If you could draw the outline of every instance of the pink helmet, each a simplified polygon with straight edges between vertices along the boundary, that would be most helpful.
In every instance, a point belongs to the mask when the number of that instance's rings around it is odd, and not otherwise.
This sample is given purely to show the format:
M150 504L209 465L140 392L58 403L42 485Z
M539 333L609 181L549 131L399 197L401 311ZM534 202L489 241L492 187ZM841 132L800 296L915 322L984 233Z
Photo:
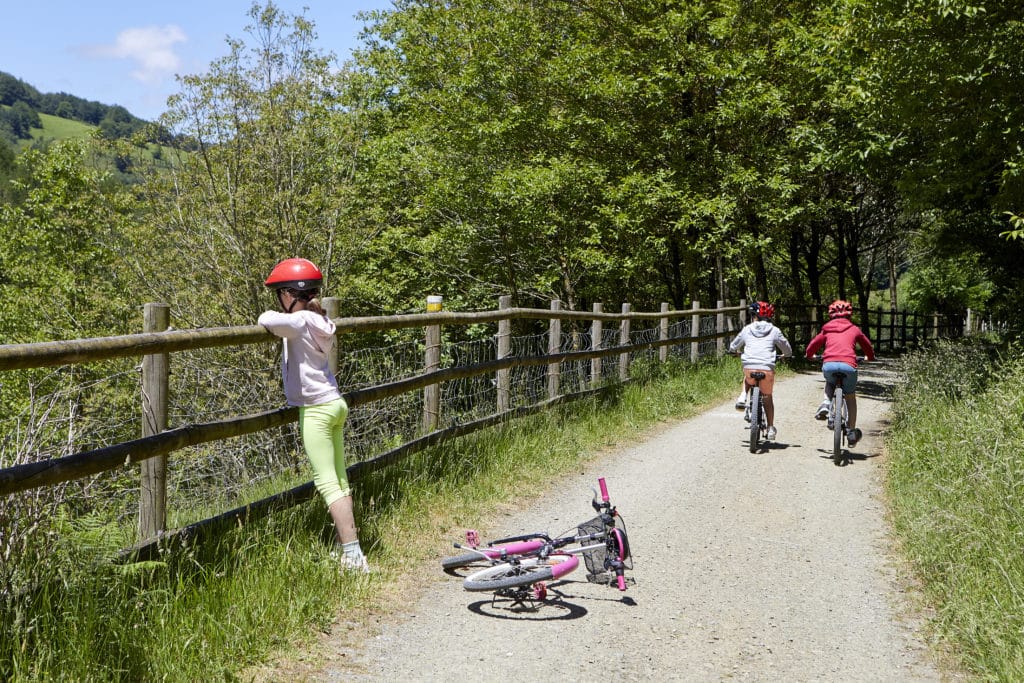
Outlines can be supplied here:
M844 300L837 300L828 306L828 312L830 319L839 318L839 317L850 318L852 315L853 309L850 303Z

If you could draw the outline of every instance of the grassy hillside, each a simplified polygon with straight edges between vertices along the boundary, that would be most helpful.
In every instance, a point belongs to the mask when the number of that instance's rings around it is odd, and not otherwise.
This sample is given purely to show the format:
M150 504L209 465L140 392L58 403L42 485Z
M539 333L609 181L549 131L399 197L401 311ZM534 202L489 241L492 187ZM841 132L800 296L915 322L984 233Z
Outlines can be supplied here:
M90 137L97 127L76 121L46 114L39 114L43 127L31 129L32 140L19 141L22 148L29 146L34 142L40 142L73 139L84 139Z

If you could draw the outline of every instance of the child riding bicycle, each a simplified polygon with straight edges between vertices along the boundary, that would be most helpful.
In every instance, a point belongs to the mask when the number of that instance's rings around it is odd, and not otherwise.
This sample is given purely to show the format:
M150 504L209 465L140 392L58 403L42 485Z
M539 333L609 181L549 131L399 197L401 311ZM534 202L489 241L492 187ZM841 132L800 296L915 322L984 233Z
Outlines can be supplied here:
M767 440L774 440L778 434L774 424L774 406L772 397L775 364L779 355L792 355L792 347L780 329L771 323L775 310L775 306L762 300L750 304L750 313L755 319L743 328L729 346L729 352L734 354L742 350L741 358L744 376L742 392L736 402L736 408L741 410L745 407L748 390L755 385L750 374L755 371L764 372L764 377L758 385L763 398L766 419L768 427L766 436Z
M859 346L868 361L876 359L871 342L861 329L851 321L853 306L845 300L837 300L828 306L829 321L823 325L821 332L811 340L806 349L805 355L807 359L812 359L817 351L824 346L822 372L826 381L825 398L816 411L815 418L822 421L828 417L829 407L836 385L836 373L844 373L842 389L847 408L848 418L847 443L853 447L862 437L862 431L856 428L857 412L856 396L857 376L857 356L855 347Z

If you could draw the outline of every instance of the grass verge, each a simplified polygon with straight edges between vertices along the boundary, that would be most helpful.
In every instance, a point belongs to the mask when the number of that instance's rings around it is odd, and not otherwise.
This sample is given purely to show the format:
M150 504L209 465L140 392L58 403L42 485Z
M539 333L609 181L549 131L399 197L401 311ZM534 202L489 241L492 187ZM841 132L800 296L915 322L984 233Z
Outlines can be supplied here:
M895 391L894 422L887 446L892 457L887 480L896 532L921 582L927 600L935 610L934 629L967 668L984 680L1024 680L1024 557L1020 552L1024 539L1024 460L1020 456L1024 437L1024 354L1019 347L997 354L990 346L943 343L905 358L905 380Z
M326 514L318 500L263 521L231 530L216 542L154 561L124 567L88 559L72 537L57 539L36 568L43 580L34 581L32 591L0 597L0 679L17 681L228 680L281 677L282 667L291 669L288 678L301 678L304 665L312 672L321 661L304 664L302 653L317 647L318 635L358 629L359 622L394 608L405 591L415 590L418 575L449 541L455 528L478 525L524 490L541 491L555 476L580 466L602 450L630 443L661 421L687 416L734 393L739 380L739 362L731 358L695 366L674 363L634 367L635 383L615 388L603 397L576 402L473 435L417 455L372 476L358 487L356 506L361 539L377 572L369 576L342 574L328 554L331 530Z

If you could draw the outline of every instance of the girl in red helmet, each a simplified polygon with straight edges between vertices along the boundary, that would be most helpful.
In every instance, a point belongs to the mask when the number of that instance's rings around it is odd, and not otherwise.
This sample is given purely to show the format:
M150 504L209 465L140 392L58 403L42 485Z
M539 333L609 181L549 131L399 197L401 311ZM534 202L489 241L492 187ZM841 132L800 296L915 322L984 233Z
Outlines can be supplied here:
M835 372L841 372L845 374L843 382L843 395L847 405L848 417L847 423L848 427L847 439L850 446L854 446L862 436L861 430L856 428L857 412L856 396L855 392L857 383L857 362L856 345L860 348L868 360L874 360L875 356L871 342L861 329L851 321L852 305L845 300L835 300L828 309L830 319L822 328L821 332L811 340L806 349L806 358L811 359L820 348L824 347L822 371L826 381L825 398L816 412L815 419L824 420L828 416L829 406L836 387Z
M314 483L327 505L336 529L337 543L341 548L340 563L344 569L368 572L369 567L358 540L354 519L351 489L347 479L344 453L343 426L349 410L329 366L329 353L335 341L336 326L326 315L316 299L323 281L322 273L313 262L299 258L291 258L277 263L264 284L273 289L282 312L266 310L257 321L270 332L282 338L284 346L281 367L287 404L299 407L299 425L303 445L314 472Z

